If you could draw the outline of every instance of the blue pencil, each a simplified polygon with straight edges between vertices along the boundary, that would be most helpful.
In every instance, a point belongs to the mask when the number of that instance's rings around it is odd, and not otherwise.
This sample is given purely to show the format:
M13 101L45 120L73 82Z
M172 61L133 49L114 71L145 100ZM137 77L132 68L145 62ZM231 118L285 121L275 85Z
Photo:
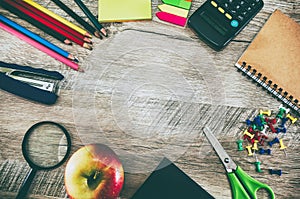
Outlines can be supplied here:
M45 39L41 37L27 29L14 22L7 18L2 15L0 15L0 21L8 25L18 31L34 40L47 47L48 48L64 57L76 62L78 62L78 59L71 54L55 45L51 43Z

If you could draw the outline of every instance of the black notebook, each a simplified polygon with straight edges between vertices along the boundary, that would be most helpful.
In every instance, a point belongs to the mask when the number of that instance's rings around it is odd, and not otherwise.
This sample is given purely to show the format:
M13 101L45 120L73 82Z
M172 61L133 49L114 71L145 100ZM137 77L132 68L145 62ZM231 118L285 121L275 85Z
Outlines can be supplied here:
M186 198L191 199L213 199L213 197L200 186L169 160L166 158L164 158L156 169L150 175L142 185L137 191L131 199L182 199Z
M290 17L284 14L280 10L275 10L262 28L235 65L239 69L267 90L292 109L298 114L300 114L300 88L299 84L300 72L300 25Z

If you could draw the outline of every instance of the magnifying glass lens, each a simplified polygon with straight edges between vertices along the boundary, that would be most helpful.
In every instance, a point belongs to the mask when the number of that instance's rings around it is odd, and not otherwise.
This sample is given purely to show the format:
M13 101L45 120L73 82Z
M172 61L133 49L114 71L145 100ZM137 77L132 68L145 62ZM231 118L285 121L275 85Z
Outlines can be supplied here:
M41 168L49 168L54 167L62 161L65 156L67 152L68 146L66 135L63 129L56 125L48 123L44 123L35 127L28 136L24 145L23 151L26 158L32 164Z

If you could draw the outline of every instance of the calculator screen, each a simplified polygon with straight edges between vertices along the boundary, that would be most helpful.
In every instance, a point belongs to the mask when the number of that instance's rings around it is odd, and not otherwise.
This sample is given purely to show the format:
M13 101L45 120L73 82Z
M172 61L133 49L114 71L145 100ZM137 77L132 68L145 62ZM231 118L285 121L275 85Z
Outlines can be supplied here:
M229 30L230 29L228 29L217 21L221 21L216 19L217 18L214 18L210 17L214 15L209 15L205 12L202 12L201 16L204 21L211 26L222 35L225 36L226 34Z

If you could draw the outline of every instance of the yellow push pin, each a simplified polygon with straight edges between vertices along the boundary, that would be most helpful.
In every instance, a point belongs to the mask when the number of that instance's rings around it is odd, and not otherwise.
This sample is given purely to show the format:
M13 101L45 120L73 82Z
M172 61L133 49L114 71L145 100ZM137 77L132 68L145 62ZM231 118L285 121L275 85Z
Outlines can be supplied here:
M252 149L251 151L252 146L251 145L247 145L249 146L246 146L246 148L248 152L248 156L253 156Z
M253 145L252 150L258 150L258 144L256 143L260 142L258 140L254 140L254 141Z
M283 150L286 156L288 155L286 153L285 150L287 148L283 143L283 139L281 139L279 140L280 150Z
M260 115L266 115L270 117L271 115L271 110L265 110L267 111L260 110Z
M253 139L255 135L248 132L248 130L246 129L243 134L248 136L252 139Z
M286 116L287 118L291 120L292 124L294 124L297 120L298 119L292 116L288 113Z

